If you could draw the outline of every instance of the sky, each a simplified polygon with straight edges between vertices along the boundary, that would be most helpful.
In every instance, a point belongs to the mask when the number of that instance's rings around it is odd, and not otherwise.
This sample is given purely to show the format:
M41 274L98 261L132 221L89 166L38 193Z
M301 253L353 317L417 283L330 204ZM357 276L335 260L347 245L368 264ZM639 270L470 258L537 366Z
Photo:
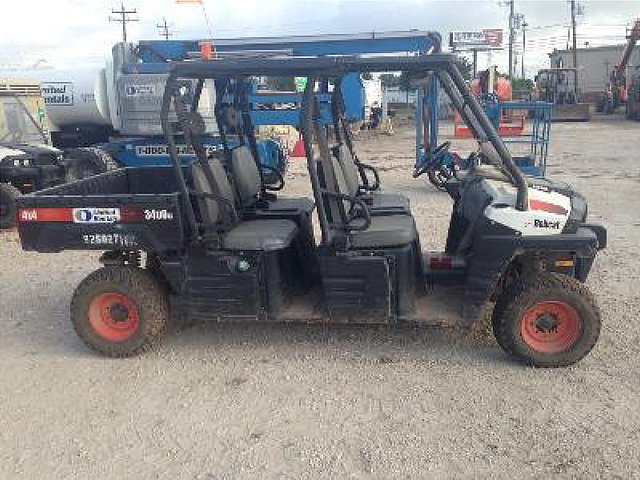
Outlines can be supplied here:
M470 31L486 28L508 28L508 8L504 0L462 0L456 1L404 0L203 0L214 38L234 38L248 36L276 36L333 33L349 33L417 29L439 31L446 40L450 31ZM121 39L121 24L109 22L111 10L120 6L119 0L3 0L3 14L0 18L0 68L30 66L37 64L55 67L104 61L114 43ZM566 48L568 26L570 22L569 7L567 0L515 0L515 10L524 16L527 23L525 61L527 77L548 64L547 54L555 48ZM159 38L157 24L166 18L175 39L207 38L211 36L200 5L176 4L175 0L124 0L126 9L137 9L137 22L128 23L128 36L131 41ZM579 0L578 47L625 43L625 28L640 16L640 1ZM479 69L495 63L502 72L508 68L506 50L479 55ZM516 71L520 71L522 36L519 32L516 42Z

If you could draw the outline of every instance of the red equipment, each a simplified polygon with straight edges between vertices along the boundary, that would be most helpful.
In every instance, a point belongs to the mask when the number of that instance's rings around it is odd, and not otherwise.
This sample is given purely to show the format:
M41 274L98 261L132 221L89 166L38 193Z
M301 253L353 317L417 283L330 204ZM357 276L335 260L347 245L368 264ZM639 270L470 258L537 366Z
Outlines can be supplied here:
M637 19L628 37L629 41L623 53L620 63L614 67L611 73L609 81L606 86L606 90L602 98L599 110L606 114L612 114L618 107L626 102L628 93L625 71L634 48L637 42L640 38L640 19Z

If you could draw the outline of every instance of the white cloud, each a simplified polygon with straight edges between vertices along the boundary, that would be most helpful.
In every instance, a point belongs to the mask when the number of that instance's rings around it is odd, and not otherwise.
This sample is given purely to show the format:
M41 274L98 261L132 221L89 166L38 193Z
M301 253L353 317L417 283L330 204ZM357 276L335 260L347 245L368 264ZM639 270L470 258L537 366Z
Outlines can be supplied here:
M394 30L402 30L415 28L441 31L445 41L449 30L492 28L507 28L507 10L495 0L461 1L417 0L204 0L215 37L268 36ZM3 0L3 14L0 20L0 64L29 65L43 58L53 65L101 60L121 37L120 24L107 22L111 9L119 7L119 1L101 0ZM129 39L159 39L156 24L166 17L171 24L176 39L209 37L200 5L177 5L174 0L129 0L124 2L127 8L137 8L140 21L128 24ZM516 1L516 9L524 14L530 26L526 59L528 69L532 70L548 61L546 55L554 46L563 48L566 31L562 26L568 19L566 2L562 0L546 1L521 1ZM615 32L622 36L624 28L614 25L629 23L638 12L637 1L587 1L578 37L607 42L616 41ZM491 61L505 70L507 55L505 51L492 54ZM489 61L486 55L480 55L481 67ZM535 28L555 24L561 27L545 29Z

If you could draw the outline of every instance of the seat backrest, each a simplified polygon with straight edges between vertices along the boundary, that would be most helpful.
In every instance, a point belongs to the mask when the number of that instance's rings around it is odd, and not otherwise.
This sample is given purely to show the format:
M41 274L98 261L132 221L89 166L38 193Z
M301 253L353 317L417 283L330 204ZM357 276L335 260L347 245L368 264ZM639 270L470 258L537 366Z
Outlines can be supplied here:
M347 193L352 196L356 196L358 194L360 186L360 176L358 168L350 151L344 143L342 143L334 148L334 152L346 183Z
M232 224L233 220L233 215L229 208L223 205L218 201L212 198L206 198L203 194L212 194L227 199L233 206L234 198L233 190L223 167L218 158L209 158L206 166L196 161L192 167L192 173L195 190L198 195L198 201L202 218L206 224L213 225L220 223ZM211 175L210 178L205 171L208 165Z
M324 183L324 188L328 191L333 193L351 195L340 163L336 157L329 151L325 127L316 123L315 132L319 148L319 157L315 160L322 172ZM334 223L341 223L342 219L342 213L348 213L351 205L349 201L339 199L330 196L325 198L324 204L328 218Z
M241 205L244 207L251 207L255 205L262 187L262 179L257 165L249 147L244 144L232 150L231 155L231 168Z

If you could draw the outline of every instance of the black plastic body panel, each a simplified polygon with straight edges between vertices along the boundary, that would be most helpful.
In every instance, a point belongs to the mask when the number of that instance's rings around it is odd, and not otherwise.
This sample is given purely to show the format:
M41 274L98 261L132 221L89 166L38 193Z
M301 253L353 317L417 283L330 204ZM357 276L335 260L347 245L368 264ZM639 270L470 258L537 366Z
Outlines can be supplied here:
M159 259L160 269L177 299L181 315L192 321L210 321L233 320L264 321L277 320L284 306L288 303L291 292L300 282L299 272L294 270L290 264L295 257L292 247L281 251L261 252L228 252L217 250L210 250L201 246L193 246L183 256Z
M65 168L60 165L47 165L28 167L20 166L22 167L0 165L0 182L5 183L10 183L24 194L50 187L61 183L64 179Z
M417 289L416 283L417 273L422 270L416 265L415 244L391 249L352 251L347 254L337 254L330 248L321 248L319 256L324 300L328 315L332 321L366 323L380 323L395 322L397 318L411 315L414 309L414 300Z
M392 268L388 259L383 256L337 255L319 255L320 262L324 300L328 315L333 321L345 321L381 323L389 322L392 317Z
M261 312L263 298L260 286L263 266L263 260L260 254L235 255L219 253L213 254L208 254L203 250L192 250L184 259L185 275L183 281L180 303L182 307L182 313L192 320L211 320L240 318L257 320Z
M310 288L312 284L319 280L319 270L312 219L311 215L315 207L313 201L303 197L301 198L287 198L274 203L278 208L256 208L242 211L242 216L244 220L265 219L284 219L294 221L298 227L299 232L294 242L295 246L294 253L297 257L297 262L288 262L288 267L300 270L300 279L303 283L303 288Z
M468 260L468 274L466 279L467 311L477 313L477 308L482 308L492 297L503 275L514 258L529 254L542 259L553 259L559 254L565 254L576 260L576 265L573 271L574 277L584 282L588 275L599 246L598 236L595 229L588 228L584 226L577 229L576 233L538 236L525 236L490 233L493 228L499 228L499 226L492 226L485 218L479 231L486 234L478 233L473 242L473 251Z

